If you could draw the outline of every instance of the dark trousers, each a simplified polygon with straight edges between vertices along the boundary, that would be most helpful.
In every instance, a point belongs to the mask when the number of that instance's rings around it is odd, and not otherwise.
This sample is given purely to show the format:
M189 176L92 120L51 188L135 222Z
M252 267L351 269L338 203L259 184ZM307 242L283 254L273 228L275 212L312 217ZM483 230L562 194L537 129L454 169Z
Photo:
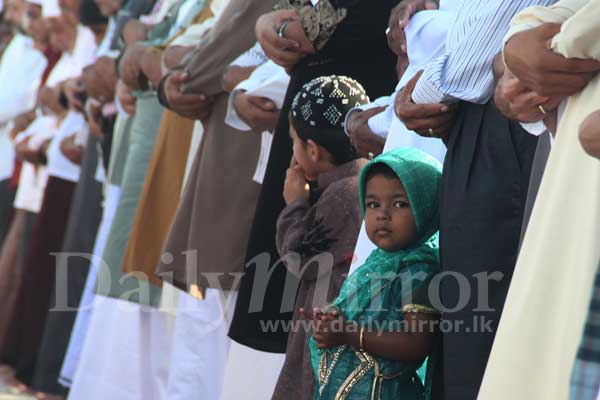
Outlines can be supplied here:
M441 219L440 230L440 250L442 269L444 276L440 286L441 300L445 308L443 319L448 321L443 328L443 376L444 400L476 400L515 266L532 164L538 139L529 134L516 122L510 121L500 114L492 100L485 105L463 103L449 139L447 156L445 160L440 200Z

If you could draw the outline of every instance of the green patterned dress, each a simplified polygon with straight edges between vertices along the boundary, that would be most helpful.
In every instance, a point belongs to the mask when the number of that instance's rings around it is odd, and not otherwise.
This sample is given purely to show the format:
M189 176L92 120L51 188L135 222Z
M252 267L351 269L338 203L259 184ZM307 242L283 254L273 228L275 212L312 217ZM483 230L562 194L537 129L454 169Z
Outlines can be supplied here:
M413 247L392 253L377 249L372 252L363 265L350 275L343 285L339 297L331 304L340 309L345 318L365 327L365 331L389 332L405 331L403 313L409 312L438 314L429 299L438 297L429 295L430 283L439 270L439 255L437 243L437 231L439 227L438 191L441 174L441 166L436 160L415 149L402 148L383 154L365 166L359 178L359 197L364 216L364 194L367 172L374 164L384 163L394 170L405 187L417 229L416 243ZM405 400L428 399L431 379L430 373L424 373L423 362L397 361L375 356L346 345L323 350L319 349L312 336L309 340L311 360L316 382L314 399L349 400ZM431 371L436 361L437 352L429 355L427 370ZM413 332L415 327L408 327Z

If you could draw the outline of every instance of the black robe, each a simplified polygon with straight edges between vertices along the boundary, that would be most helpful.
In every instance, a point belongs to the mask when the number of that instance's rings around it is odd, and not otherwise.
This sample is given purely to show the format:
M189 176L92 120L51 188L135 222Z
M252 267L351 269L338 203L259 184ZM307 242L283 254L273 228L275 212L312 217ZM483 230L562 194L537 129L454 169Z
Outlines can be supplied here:
M335 32L323 49L317 54L306 58L297 65L291 74L291 79L275 132L267 169L256 210L247 251L245 274L241 282L237 304L229 335L234 341L261 351L285 353L286 349L287 333L283 324L274 329L265 329L264 321L280 321L284 323L291 319L294 298L283 299L285 279L296 279L287 273L285 266L279 264L269 280L262 309L258 312L249 312L256 268L251 262L256 256L269 255L270 266L274 266L279 258L275 245L276 219L285 205L282 194L285 177L292 155L292 142L289 136L288 112L294 96L304 84L317 77L325 75L343 75L351 77L362 84L372 99L392 93L398 79L395 70L396 58L388 46L385 32L392 9L399 0L386 0L375 3L367 0L340 1L332 5L347 8L348 15L337 27ZM290 293L288 297L295 297L295 293Z
M444 400L476 400L516 262L531 169L538 139L525 131L518 122L509 120L500 114L492 100L486 105L463 103L449 139L443 174L440 204L441 217L440 232L440 254L443 273L455 275L444 276L441 282L441 299L447 311L462 306L458 281L469 282L470 291L462 294L466 301L459 311L443 313L443 319L451 322L453 326L443 326ZM491 274L496 272L502 274L500 281L490 280L488 290L479 290L476 274ZM475 317L489 321L489 330L481 332L482 325L473 322ZM478 304L483 308L487 303L492 311L475 311L480 296L484 297ZM464 325L459 328L457 321L464 321Z

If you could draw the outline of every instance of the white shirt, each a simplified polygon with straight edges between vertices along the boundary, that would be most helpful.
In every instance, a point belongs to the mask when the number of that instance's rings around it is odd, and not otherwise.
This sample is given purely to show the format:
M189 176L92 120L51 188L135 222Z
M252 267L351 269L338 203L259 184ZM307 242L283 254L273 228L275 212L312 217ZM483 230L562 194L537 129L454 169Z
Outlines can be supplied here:
M516 13L527 7L537 5L551 5L557 0L465 0L458 11L456 20L450 25L444 53L426 66L423 73L413 92L413 99L417 104L452 102L460 100L482 104L487 102L492 97L495 86L492 66L494 57L501 49L503 38L509 28L510 21Z
M26 36L20 34L16 34L5 51L0 62L0 125L4 124L11 120L20 114L33 109L36 103L37 93L42 77L44 71L47 65L47 61L44 55L34 47L33 40Z
M96 58L99 58L105 56L112 58L117 58L119 54L119 50L111 50L111 45L113 41L114 36L116 32L116 23L114 18L110 16L107 27L106 32L102 41L98 47L96 53Z
M53 87L63 81L80 76L84 67L94 62L96 58L96 52L97 48L94 35L89 28L79 25L77 29L77 38L72 52L65 52L52 70L46 82L46 86Z
M84 67L92 63L96 60L96 56L97 48L94 35L89 28L79 25L77 31L77 38L72 52L65 52L53 69L48 78L46 85L50 87L54 87L63 81L80 76ZM31 144L41 142L50 138L54 138L48 151L49 172L52 165L51 175L75 182L79 179L79 166L68 161L60 151L60 140L58 144L55 135L59 132L63 132L75 120L84 119L79 113L79 118L75 118L70 111L61 123L59 129L52 132L34 132L30 140Z
M387 139L384 150L388 151L400 147L415 147L433 156L443 163L446 151L445 145L440 139L423 137L414 132L408 130L395 114L394 101L399 91L413 78L416 73L433 60L444 53L448 28L456 18L456 12L461 3L457 1L441 1L440 10L423 11L416 14L405 29L407 44L408 56L410 63L398 84L395 91L392 95L379 98L373 102L356 109L365 110L379 106L388 106L385 110L369 119L368 124L370 129L379 136ZM355 109L350 111L348 118Z
M13 174L14 156L14 149L9 137L11 127L9 122L20 114L33 109L36 103L37 93L43 73L47 65L47 61L43 54L34 47L32 39L21 34L16 34L6 49L0 62L0 181L8 178Z
M80 169L79 165L73 163L67 159L60 149L61 142L66 138L75 134L81 135L86 140L88 133L88 127L83 115L75 111L69 111L67 115L61 123L48 148L47 155L47 164L48 174L71 182L77 182L79 179Z

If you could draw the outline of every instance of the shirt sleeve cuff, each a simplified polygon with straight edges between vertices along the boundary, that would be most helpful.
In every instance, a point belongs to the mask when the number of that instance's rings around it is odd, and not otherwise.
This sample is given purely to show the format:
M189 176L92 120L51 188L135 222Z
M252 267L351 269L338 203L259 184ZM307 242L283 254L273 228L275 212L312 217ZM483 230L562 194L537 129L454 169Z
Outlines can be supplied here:
M375 107L376 106L369 107L371 104L367 104L365 105L353 108L347 113L344 122L344 130L347 135L349 135L348 128L348 123L351 116L353 114L356 112L361 112L367 110L367 109ZM369 108L365 108L363 107L367 107Z
M441 91L437 88L435 84L430 81L424 73L417 83L413 91L412 95L412 99L415 103L420 104L434 104L441 103L445 100L447 100L447 96Z
M225 123L230 126L238 130L243 131L250 131L253 129L245 123L240 117L235 109L234 102L235 96L245 90L237 88L231 92L228 100L227 111L225 119Z

